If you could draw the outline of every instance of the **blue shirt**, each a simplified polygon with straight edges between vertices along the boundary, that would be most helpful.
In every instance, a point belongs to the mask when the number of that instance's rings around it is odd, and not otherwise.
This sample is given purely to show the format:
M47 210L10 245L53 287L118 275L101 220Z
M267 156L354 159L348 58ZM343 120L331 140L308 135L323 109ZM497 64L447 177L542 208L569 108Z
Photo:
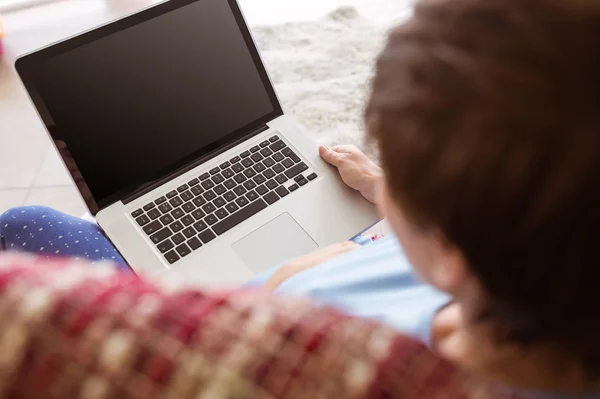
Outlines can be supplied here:
M431 323L436 311L449 302L449 297L419 280L405 257L395 236L388 236L382 239L367 243L362 247L335 258L325 263L292 276L278 287L277 293L308 296L321 303L334 306L352 315L375 319L391 325L404 333L418 338L425 343L429 343ZM262 286L277 269L275 268L255 277L250 283Z

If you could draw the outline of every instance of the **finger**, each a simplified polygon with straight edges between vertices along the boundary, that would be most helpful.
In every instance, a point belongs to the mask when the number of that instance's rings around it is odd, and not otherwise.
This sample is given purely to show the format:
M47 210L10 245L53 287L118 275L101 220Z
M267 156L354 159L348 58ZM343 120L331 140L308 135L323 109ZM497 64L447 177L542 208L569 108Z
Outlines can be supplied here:
M323 160L324 160L328 163L334 166L339 167L340 164L342 159L342 155L324 146L320 146L319 149L319 153Z
M356 146L352 145L340 145L332 148L330 149L338 153L347 154L357 152L358 148Z

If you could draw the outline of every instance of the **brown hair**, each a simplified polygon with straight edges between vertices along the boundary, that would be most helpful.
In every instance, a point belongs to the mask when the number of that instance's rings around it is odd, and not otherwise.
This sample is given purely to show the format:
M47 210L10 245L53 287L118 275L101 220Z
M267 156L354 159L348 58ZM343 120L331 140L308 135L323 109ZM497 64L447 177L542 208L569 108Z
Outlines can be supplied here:
M505 0L430 0L417 3L413 18L393 31L378 61L366 114L368 133L377 140L390 192L417 226L438 229L462 251L487 292L490 312L509 328L512 340L552 342L580 357L589 369L600 373L600 259L598 255L600 219L600 1Z

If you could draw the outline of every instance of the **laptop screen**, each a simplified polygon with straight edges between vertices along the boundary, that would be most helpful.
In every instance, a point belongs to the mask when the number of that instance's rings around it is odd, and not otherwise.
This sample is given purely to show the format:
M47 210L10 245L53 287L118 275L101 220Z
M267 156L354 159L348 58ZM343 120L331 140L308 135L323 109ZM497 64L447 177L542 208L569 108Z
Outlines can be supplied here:
M162 177L205 154L234 141L281 113L281 109L234 1L220 0L189 1L173 0L165 4L45 50L17 63L17 67L54 141L66 161L75 164L95 202L101 206L116 201L118 196Z

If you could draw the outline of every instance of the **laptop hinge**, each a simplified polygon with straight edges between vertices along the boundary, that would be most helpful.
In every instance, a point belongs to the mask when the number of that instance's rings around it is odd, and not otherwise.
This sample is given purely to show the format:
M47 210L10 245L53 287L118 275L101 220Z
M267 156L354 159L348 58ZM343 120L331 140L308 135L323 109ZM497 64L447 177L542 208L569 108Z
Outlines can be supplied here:
M264 124L238 139L205 155L200 158L155 181L143 185L121 200L125 205L148 193L165 184L183 174L214 158L245 141L269 129L269 127L265 124Z

